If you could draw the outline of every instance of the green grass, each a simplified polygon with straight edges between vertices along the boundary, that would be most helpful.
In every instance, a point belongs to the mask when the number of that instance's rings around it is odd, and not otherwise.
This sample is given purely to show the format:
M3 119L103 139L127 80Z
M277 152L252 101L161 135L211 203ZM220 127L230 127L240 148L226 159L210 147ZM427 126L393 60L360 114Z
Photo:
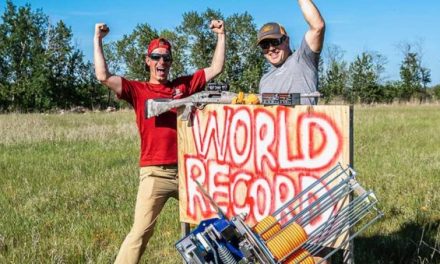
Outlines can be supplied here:
M54 115L36 114L20 114L0 115L0 263L112 263L121 243L131 226L138 181L138 154L139 142L133 113L129 110L115 113L97 113ZM440 141L440 105L413 106L395 106L355 107L355 165L360 182L377 193L385 218L370 228L355 241L355 255L357 263L440 263ZM172 200L167 205L159 220L156 231L143 258L143 263L182 263L174 246L180 235L177 201Z
M380 200L381 207L385 214L385 218L378 224L369 229L363 236L356 240L355 249L356 258L361 263L440 263L440 106L436 105L418 106L404 106L359 107L355 109L355 167L359 174L360 181L374 190Z

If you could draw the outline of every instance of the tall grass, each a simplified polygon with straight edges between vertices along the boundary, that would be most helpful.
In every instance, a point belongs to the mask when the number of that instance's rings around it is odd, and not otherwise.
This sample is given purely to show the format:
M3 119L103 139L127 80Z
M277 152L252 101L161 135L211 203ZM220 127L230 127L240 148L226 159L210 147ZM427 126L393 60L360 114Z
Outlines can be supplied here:
M440 263L440 107L436 105L417 106L404 106L358 107L355 112L355 166L361 182L375 190L385 214L385 218L381 223L374 226L355 243L355 254L360 263Z
M133 113L129 110L115 113L95 113L58 115L30 114L22 115L18 114L0 115L0 263L112 263L121 243L131 226L138 181L138 156L139 142ZM371 228L355 241L355 257L357 263L440 263L440 119L440 106L384 106L355 108L355 167L363 184L376 192L385 215L383 220ZM182 263L173 245L179 239L178 203L172 199L167 205L156 227L156 231L143 258L143 263Z

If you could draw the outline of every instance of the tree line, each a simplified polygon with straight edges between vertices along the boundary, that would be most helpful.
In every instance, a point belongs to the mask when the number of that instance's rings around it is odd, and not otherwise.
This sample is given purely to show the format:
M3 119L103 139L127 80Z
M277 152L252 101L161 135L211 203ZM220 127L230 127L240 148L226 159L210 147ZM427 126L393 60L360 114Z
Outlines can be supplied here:
M323 95L326 102L339 98L349 103L358 103L367 104L378 103L407 102L414 100L421 102L431 101L440 99L440 84L433 87L428 86L431 82L431 70L423 66L421 54L419 44L403 43L400 48L402 52L403 56L400 66L400 80L394 81L385 81L383 76L387 60L385 56L375 52L364 52L356 57L350 64L343 60L343 52L339 47L330 45L324 52L324 56L326 60L326 65L322 60L320 64L320 90Z
M55 24L51 23L48 16L40 9L33 10L30 4L18 6L7 0L5 9L1 17L0 30L0 112L36 112L57 109L68 109L79 106L91 109L102 109L110 106L123 107L124 103L117 101L112 93L95 80L93 65L75 45L71 28L61 20ZM130 34L124 35L121 39L104 43L104 51L110 71L131 79L148 80L148 73L145 69L144 60L147 46L151 39L161 36L170 40L173 45L173 66L170 73L171 77L192 73L195 69L206 67L210 64L216 42L215 35L210 32L209 23L211 19L223 19L227 27L227 58L224 72L214 81L228 83L233 91L258 92L258 84L261 76L269 66L265 61L259 48L256 44L257 28L251 15L246 12L225 17L220 11L209 9L203 12L188 12L183 14L181 24L174 29L158 31L147 23L138 24ZM386 103L415 100L423 101L440 99L440 85L429 87L431 80L430 69L423 66L420 53L412 44L405 44L403 48L403 57L400 68L400 81L384 81L386 57L375 52L364 52L349 63L344 61L342 48L328 44L322 54L319 69L320 73L319 86L325 103L337 99L350 103Z

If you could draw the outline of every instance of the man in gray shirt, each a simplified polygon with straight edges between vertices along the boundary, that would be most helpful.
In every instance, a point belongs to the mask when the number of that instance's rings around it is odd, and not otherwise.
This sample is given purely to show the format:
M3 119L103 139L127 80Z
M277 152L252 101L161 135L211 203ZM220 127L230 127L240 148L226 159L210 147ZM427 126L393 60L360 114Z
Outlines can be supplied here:
M274 22L267 23L258 31L258 44L262 50L265 58L272 66L268 72L264 74L260 81L259 88L259 93L309 93L317 91L318 77L318 66L320 53L323 45L325 27L325 23L318 9L311 0L298 0L299 5L305 19L309 26L309 30L306 33L298 50L292 52L289 43L289 37L283 26ZM313 98L301 98L301 104L313 105L318 101Z

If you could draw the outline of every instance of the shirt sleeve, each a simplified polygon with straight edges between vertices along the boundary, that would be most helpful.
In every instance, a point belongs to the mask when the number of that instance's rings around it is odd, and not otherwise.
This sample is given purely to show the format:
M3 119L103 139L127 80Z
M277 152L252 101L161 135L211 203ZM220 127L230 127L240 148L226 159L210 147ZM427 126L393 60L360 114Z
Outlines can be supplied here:
M182 91L184 97L188 96L200 91L204 88L206 84L206 80L205 73L203 69L201 69L196 71L193 75L181 77L181 82L185 84L184 87L184 91Z
M131 104L133 107L134 89L132 83L128 80L122 77L122 90L120 95L117 95L118 99L124 100Z
M312 51L307 42L304 37L301 44L301 45L298 51L299 58L303 59L309 66L317 69L318 67L320 55L320 54L321 53Z

